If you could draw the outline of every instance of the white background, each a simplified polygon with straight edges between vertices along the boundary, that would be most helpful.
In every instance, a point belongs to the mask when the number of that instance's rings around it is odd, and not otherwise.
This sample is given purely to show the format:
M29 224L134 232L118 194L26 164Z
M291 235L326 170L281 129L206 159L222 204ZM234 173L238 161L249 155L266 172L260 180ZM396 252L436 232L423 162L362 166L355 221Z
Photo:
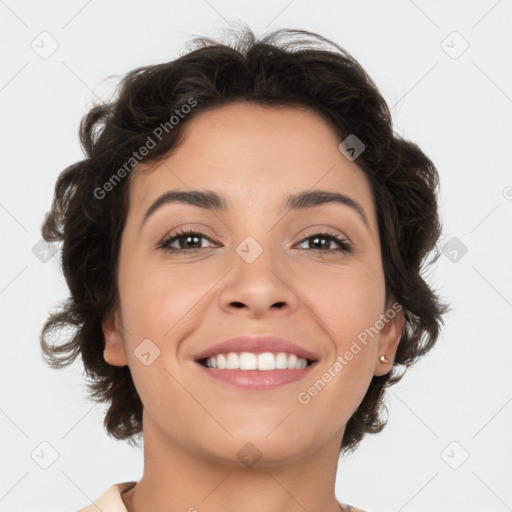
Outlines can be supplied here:
M0 229L1 233L0 297L2 354L0 372L0 511L73 511L88 504L113 483L139 479L142 474L142 451L108 437L102 427L104 409L86 400L80 359L70 368L55 371L43 364L38 337L48 312L68 296L56 257L44 264L31 251L41 238L40 226L50 206L56 177L65 167L82 158L77 136L78 124L96 97L105 98L123 74L138 66L176 59L183 45L195 35L217 36L233 20L247 22L257 35L279 28L303 28L329 37L351 52L372 76L391 107L396 129L415 143L435 162L441 177L441 205L444 224L442 245L456 236L469 250L454 263L443 254L431 274L432 282L453 307L435 350L388 393L389 423L381 434L367 437L353 456L341 460L336 489L338 498L372 512L455 511L512 511L512 443L510 433L512 406L510 321L512 310L512 176L510 158L512 139L512 1L314 1L235 2L228 0L191 0L186 2L96 1L41 2L7 0L0 2ZM31 48L45 30L58 42L58 49L45 60ZM51 456L43 441L50 443L59 456L48 469L43 469L30 457L33 451ZM463 47L463 39L470 45L464 53L453 59Z

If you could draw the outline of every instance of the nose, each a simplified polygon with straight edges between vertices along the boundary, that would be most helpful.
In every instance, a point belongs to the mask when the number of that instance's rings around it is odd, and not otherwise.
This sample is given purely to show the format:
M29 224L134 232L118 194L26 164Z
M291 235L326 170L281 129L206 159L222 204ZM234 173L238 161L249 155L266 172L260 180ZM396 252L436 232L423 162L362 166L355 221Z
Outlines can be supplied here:
M220 295L221 307L225 311L255 318L262 318L266 316L280 316L292 313L298 306L300 302L291 283L291 275L284 270L276 261L276 256L264 249L254 261L245 258L237 253L233 259L233 268L226 277Z

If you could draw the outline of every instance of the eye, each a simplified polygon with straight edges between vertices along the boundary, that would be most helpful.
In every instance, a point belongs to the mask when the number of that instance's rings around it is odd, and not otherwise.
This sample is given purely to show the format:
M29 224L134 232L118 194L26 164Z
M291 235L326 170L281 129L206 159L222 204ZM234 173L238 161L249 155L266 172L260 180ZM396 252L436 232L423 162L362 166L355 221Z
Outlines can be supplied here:
M198 250L204 248L193 246L199 244L202 237L203 238L209 240L204 233L199 231L189 230L181 230L165 240L159 247L167 250L172 252L173 251L187 250L190 252ZM178 247L173 247L170 245L177 241L178 243ZM182 241L185 243L180 243Z
M320 250L320 252L334 252L328 248L331 242L335 242L339 247L338 249L334 249L334 251L339 251L348 253L352 253L352 246L348 240L337 235L332 233L326 232L319 232L304 239L300 244L304 244L304 243L312 240L316 245L315 249ZM322 243L322 240L327 240L327 243Z

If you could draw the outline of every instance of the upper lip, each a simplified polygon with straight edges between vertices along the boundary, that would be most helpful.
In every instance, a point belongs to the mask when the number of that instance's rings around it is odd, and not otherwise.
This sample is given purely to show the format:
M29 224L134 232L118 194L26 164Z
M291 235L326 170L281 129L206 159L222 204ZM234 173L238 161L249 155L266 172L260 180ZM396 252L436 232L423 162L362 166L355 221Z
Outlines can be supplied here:
M278 337L270 335L262 335L258 336L250 335L241 335L224 341L214 345L196 354L194 358L196 361L221 354L232 352L243 352L262 353L267 352L278 353L282 352L296 355L299 357L316 361L320 357L316 354L303 348L291 341Z

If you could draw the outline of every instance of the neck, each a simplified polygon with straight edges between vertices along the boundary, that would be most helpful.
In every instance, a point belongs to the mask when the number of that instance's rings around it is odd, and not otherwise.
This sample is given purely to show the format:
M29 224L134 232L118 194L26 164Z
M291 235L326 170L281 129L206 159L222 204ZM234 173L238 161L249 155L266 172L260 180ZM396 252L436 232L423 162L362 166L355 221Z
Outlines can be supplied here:
M217 459L205 452L193 451L163 433L145 414L144 419L144 473L139 482L122 496L128 512L141 512L148 509L157 512L187 511L192 512L212 512L216 511L231 512L242 510L246 512L301 512L307 511L339 512L341 508L335 497L335 481L343 429L339 431L321 447L299 457L295 455L285 462L262 457L257 463L248 467L241 463L236 454L232 461Z

